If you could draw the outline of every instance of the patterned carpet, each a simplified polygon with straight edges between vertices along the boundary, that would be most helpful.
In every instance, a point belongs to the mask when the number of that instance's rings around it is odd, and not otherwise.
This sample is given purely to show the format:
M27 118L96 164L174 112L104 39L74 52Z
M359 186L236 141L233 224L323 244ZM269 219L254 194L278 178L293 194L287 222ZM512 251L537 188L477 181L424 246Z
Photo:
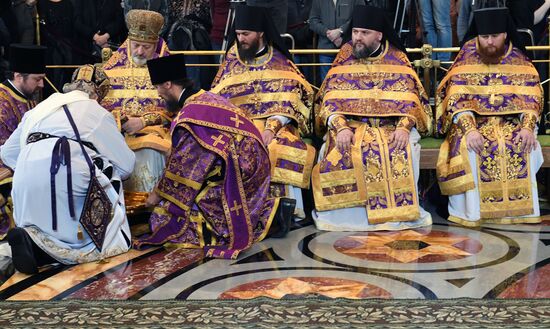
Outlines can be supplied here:
M399 299L395 300L373 299L359 300L337 299L322 299L314 297L308 298L277 300L262 298L250 300L140 301L82 301L76 300L52 302L0 302L0 328L71 328L94 327L129 328L133 327L148 328L300 328L363 328L367 326L375 326L379 328L485 328L550 328L550 299L480 300L476 299L424 300Z

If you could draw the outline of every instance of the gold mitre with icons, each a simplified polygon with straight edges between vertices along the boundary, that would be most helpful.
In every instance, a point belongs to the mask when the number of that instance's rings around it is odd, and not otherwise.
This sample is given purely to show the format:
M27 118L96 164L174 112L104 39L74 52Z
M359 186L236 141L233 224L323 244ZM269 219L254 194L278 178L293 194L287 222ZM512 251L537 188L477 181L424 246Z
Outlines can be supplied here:
M159 39L159 34L164 24L164 18L160 13L153 11L134 9L128 12L126 16L126 23L129 31L128 38L135 41L156 43Z

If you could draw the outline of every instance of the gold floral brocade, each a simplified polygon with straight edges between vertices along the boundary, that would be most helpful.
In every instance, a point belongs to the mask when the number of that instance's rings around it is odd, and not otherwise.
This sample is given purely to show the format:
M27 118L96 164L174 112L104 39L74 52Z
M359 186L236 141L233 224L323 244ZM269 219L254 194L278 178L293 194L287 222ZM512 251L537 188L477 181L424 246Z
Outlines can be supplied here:
M352 147L351 154L346 152L342 155L337 148L333 147L322 162L316 165L313 170L312 179L316 209L322 211L344 208L362 206L366 208L369 223L376 224L399 221L413 221L419 218L420 214L413 172L410 144L405 150L390 149L388 139L391 133L395 131L395 127L389 126L378 128L368 126L367 124L351 121L350 125L354 130L356 142ZM320 167L325 168L328 164L331 169L327 172L320 173Z
M520 130L520 126L501 117L493 117L480 126L479 130L485 140L485 149L477 158L481 218L488 219L533 214L533 208L531 188L531 177L529 161L529 154L520 152L520 144L513 143L513 132ZM494 150L491 154L488 150Z

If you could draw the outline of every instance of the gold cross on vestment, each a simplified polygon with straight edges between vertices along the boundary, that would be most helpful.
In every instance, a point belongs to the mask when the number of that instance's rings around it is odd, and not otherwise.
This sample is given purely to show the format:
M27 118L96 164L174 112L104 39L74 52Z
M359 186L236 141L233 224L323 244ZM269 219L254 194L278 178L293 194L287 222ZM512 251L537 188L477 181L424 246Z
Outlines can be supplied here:
M231 121L234 121L236 128L240 128L239 127L240 124L244 124L244 121L240 120L238 115L236 114L235 113L235 117L230 118Z
M78 72L77 77L75 80L79 80L92 81L94 70L94 69L88 66L82 66Z
M231 213L232 212L234 211L236 212L236 216L239 216L239 210L242 209L242 205L237 204L237 203L234 199L234 204L233 208L230 208Z
M219 143L223 145L226 143L223 140L223 135L220 134L220 135L216 137L212 135L211 137L214 141L213 146L216 147Z

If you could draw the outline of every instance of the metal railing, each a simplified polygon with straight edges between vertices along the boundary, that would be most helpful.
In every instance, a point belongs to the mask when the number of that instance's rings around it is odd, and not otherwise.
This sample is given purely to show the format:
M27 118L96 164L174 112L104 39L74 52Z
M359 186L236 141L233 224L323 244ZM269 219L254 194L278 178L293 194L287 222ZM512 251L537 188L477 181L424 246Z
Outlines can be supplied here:
M449 65L454 62L448 61L442 62L438 60L433 60L433 53L440 53L444 52L453 53L460 51L459 47L440 48L438 47L435 48L428 44L426 44L419 48L408 48L406 49L409 54L419 54L423 57L412 62L419 74L426 90L430 92L432 83L437 84L438 81L432 81L433 76L437 77L437 74L432 75L430 70L437 70L442 69L440 64L445 64ZM293 55L336 55L339 49L291 49L290 52ZM183 54L189 56L217 56L225 54L225 51L212 51L196 50L194 51L171 51L171 54ZM534 63L550 63L550 46L529 46L525 48L529 51L536 52L544 51L549 53L548 59L533 60ZM78 67L78 65L47 65L47 69L73 69ZM328 63L307 62L305 63L297 63L296 66L326 66L332 64ZM216 63L203 63L199 64L186 64L190 67L216 67L220 65ZM545 84L550 80L547 80L542 83ZM550 64L549 66L549 77L550 75Z

